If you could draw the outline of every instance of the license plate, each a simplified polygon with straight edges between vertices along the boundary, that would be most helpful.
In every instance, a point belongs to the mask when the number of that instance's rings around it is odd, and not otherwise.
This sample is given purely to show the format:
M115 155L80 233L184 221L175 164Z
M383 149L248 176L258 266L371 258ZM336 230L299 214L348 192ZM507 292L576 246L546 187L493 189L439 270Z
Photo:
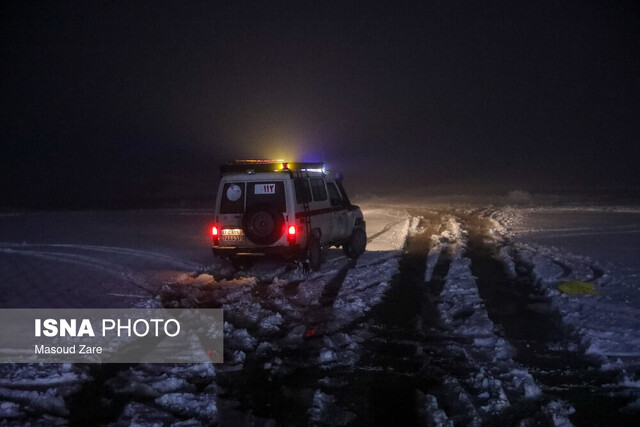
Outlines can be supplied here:
M221 241L230 242L239 242L244 241L244 234L242 229L223 229L222 232L220 239Z

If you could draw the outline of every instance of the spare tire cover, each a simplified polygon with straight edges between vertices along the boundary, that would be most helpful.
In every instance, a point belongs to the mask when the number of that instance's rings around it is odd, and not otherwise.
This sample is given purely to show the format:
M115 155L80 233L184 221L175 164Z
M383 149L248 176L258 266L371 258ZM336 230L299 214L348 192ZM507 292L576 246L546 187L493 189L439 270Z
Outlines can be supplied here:
M243 219L243 225L244 233L247 239L252 242L259 245L269 245L275 243L282 235L284 231L284 217L282 213L273 206L265 203L261 203L249 207L245 212Z

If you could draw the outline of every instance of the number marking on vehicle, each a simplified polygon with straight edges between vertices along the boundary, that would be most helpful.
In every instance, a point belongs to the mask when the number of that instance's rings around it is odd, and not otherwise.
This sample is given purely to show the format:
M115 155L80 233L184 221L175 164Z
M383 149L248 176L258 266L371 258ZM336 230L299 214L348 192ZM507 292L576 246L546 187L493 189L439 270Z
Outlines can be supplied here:
M275 194L276 192L276 188L275 184L271 183L266 183L268 184L256 184L254 188L254 194Z

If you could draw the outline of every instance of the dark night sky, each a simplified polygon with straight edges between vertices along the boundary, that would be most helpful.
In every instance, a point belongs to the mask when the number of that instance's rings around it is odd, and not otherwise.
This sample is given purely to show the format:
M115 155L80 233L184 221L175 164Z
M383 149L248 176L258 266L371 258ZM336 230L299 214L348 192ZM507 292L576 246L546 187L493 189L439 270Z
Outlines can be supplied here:
M235 158L279 157L326 161L334 169L343 171L351 188L363 193L418 186L457 192L520 189L552 191L563 188L640 188L640 31L638 2L580 1L430 2L215 2L81 2L3 3L0 11L1 99L0 136L2 140L0 206L90 206L157 198L204 196L213 192L219 163Z

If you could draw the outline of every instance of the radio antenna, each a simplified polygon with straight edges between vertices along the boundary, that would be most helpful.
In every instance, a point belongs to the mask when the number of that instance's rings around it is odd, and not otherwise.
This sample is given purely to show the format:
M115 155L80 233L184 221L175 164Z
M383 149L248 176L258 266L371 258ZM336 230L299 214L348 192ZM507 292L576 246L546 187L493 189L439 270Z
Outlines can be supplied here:
M326 164L326 160L324 150L324 144L322 139L320 142L321 147L322 163L325 164Z

